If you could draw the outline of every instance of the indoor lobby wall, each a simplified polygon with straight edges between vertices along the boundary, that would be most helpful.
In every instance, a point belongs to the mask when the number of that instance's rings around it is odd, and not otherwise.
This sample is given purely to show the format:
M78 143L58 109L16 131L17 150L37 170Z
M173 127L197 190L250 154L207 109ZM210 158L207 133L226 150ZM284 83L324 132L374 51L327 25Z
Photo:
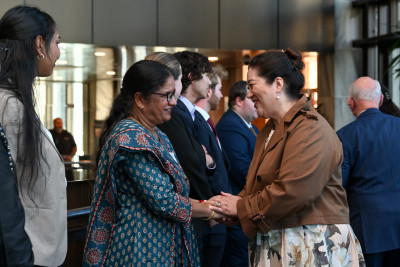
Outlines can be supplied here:
M359 76L361 72L362 62L362 52L360 48L353 48L352 41L360 38L360 27L361 23L359 14L360 10L352 8L352 4L351 1L345 0L335 0L335 47L334 58L335 62L334 79L334 93L335 103L334 107L335 115L335 130L338 130L355 119L347 105L348 99L348 89L351 83L355 81Z

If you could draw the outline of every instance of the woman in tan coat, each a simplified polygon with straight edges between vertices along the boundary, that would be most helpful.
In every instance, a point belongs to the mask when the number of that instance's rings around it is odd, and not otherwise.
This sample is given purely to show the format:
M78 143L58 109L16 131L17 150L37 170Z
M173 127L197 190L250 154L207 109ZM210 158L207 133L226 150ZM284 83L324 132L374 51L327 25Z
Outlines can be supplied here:
M334 131L324 118L314 110L309 99L299 93L304 85L304 77L301 71L304 66L299 52L291 49L284 51L272 50L256 56L250 61L248 74L249 96L254 103L259 116L270 119L258 135L253 159L249 169L246 185L237 197L225 193L212 199L220 203L212 209L232 217L225 222L240 224L244 232L249 238L249 259L251 266L365 266L360 246L349 224L349 213L345 191L341 185L341 164L343 159L341 144Z

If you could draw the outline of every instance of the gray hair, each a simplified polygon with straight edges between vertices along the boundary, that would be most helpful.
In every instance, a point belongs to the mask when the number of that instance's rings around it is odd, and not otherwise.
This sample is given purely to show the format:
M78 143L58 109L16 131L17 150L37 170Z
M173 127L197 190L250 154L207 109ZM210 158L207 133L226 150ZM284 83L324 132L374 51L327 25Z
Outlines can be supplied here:
M374 81L374 85L373 87L365 88L361 88L359 87L354 83L350 86L349 91L350 97L354 99L355 100L364 100L374 102L378 105L379 105L381 93L381 87L379 81L375 80Z

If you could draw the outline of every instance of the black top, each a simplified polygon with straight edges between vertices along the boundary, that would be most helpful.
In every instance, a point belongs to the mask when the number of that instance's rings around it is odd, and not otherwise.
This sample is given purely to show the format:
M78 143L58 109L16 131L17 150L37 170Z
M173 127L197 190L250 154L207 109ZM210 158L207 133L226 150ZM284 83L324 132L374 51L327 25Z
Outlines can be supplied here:
M64 130L60 133L59 133L53 129L49 131L52 134L54 142L58 150L61 155L71 155L72 150L76 145L76 144L72 135L68 132Z
M0 266L33 266L34 259L31 242L27 234L24 229L25 223L25 214L18 193L17 181L15 173L15 169L7 141L7 140L0 124Z

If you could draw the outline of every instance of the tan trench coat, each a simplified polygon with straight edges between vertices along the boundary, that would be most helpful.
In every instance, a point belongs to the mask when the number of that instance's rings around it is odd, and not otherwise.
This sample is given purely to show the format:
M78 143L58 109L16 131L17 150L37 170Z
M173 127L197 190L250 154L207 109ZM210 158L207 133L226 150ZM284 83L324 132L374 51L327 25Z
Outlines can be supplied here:
M345 191L342 186L341 165L343 159L342 146L335 132L323 117L313 109L309 100L303 95L285 116L284 121L278 125L265 150L264 145L273 127L272 121L267 122L258 135L254 155L249 170L245 188L239 194L242 198L237 203L238 216L243 229L246 235L251 238L258 232L268 233L270 229L280 229L312 224L349 224L349 213Z

